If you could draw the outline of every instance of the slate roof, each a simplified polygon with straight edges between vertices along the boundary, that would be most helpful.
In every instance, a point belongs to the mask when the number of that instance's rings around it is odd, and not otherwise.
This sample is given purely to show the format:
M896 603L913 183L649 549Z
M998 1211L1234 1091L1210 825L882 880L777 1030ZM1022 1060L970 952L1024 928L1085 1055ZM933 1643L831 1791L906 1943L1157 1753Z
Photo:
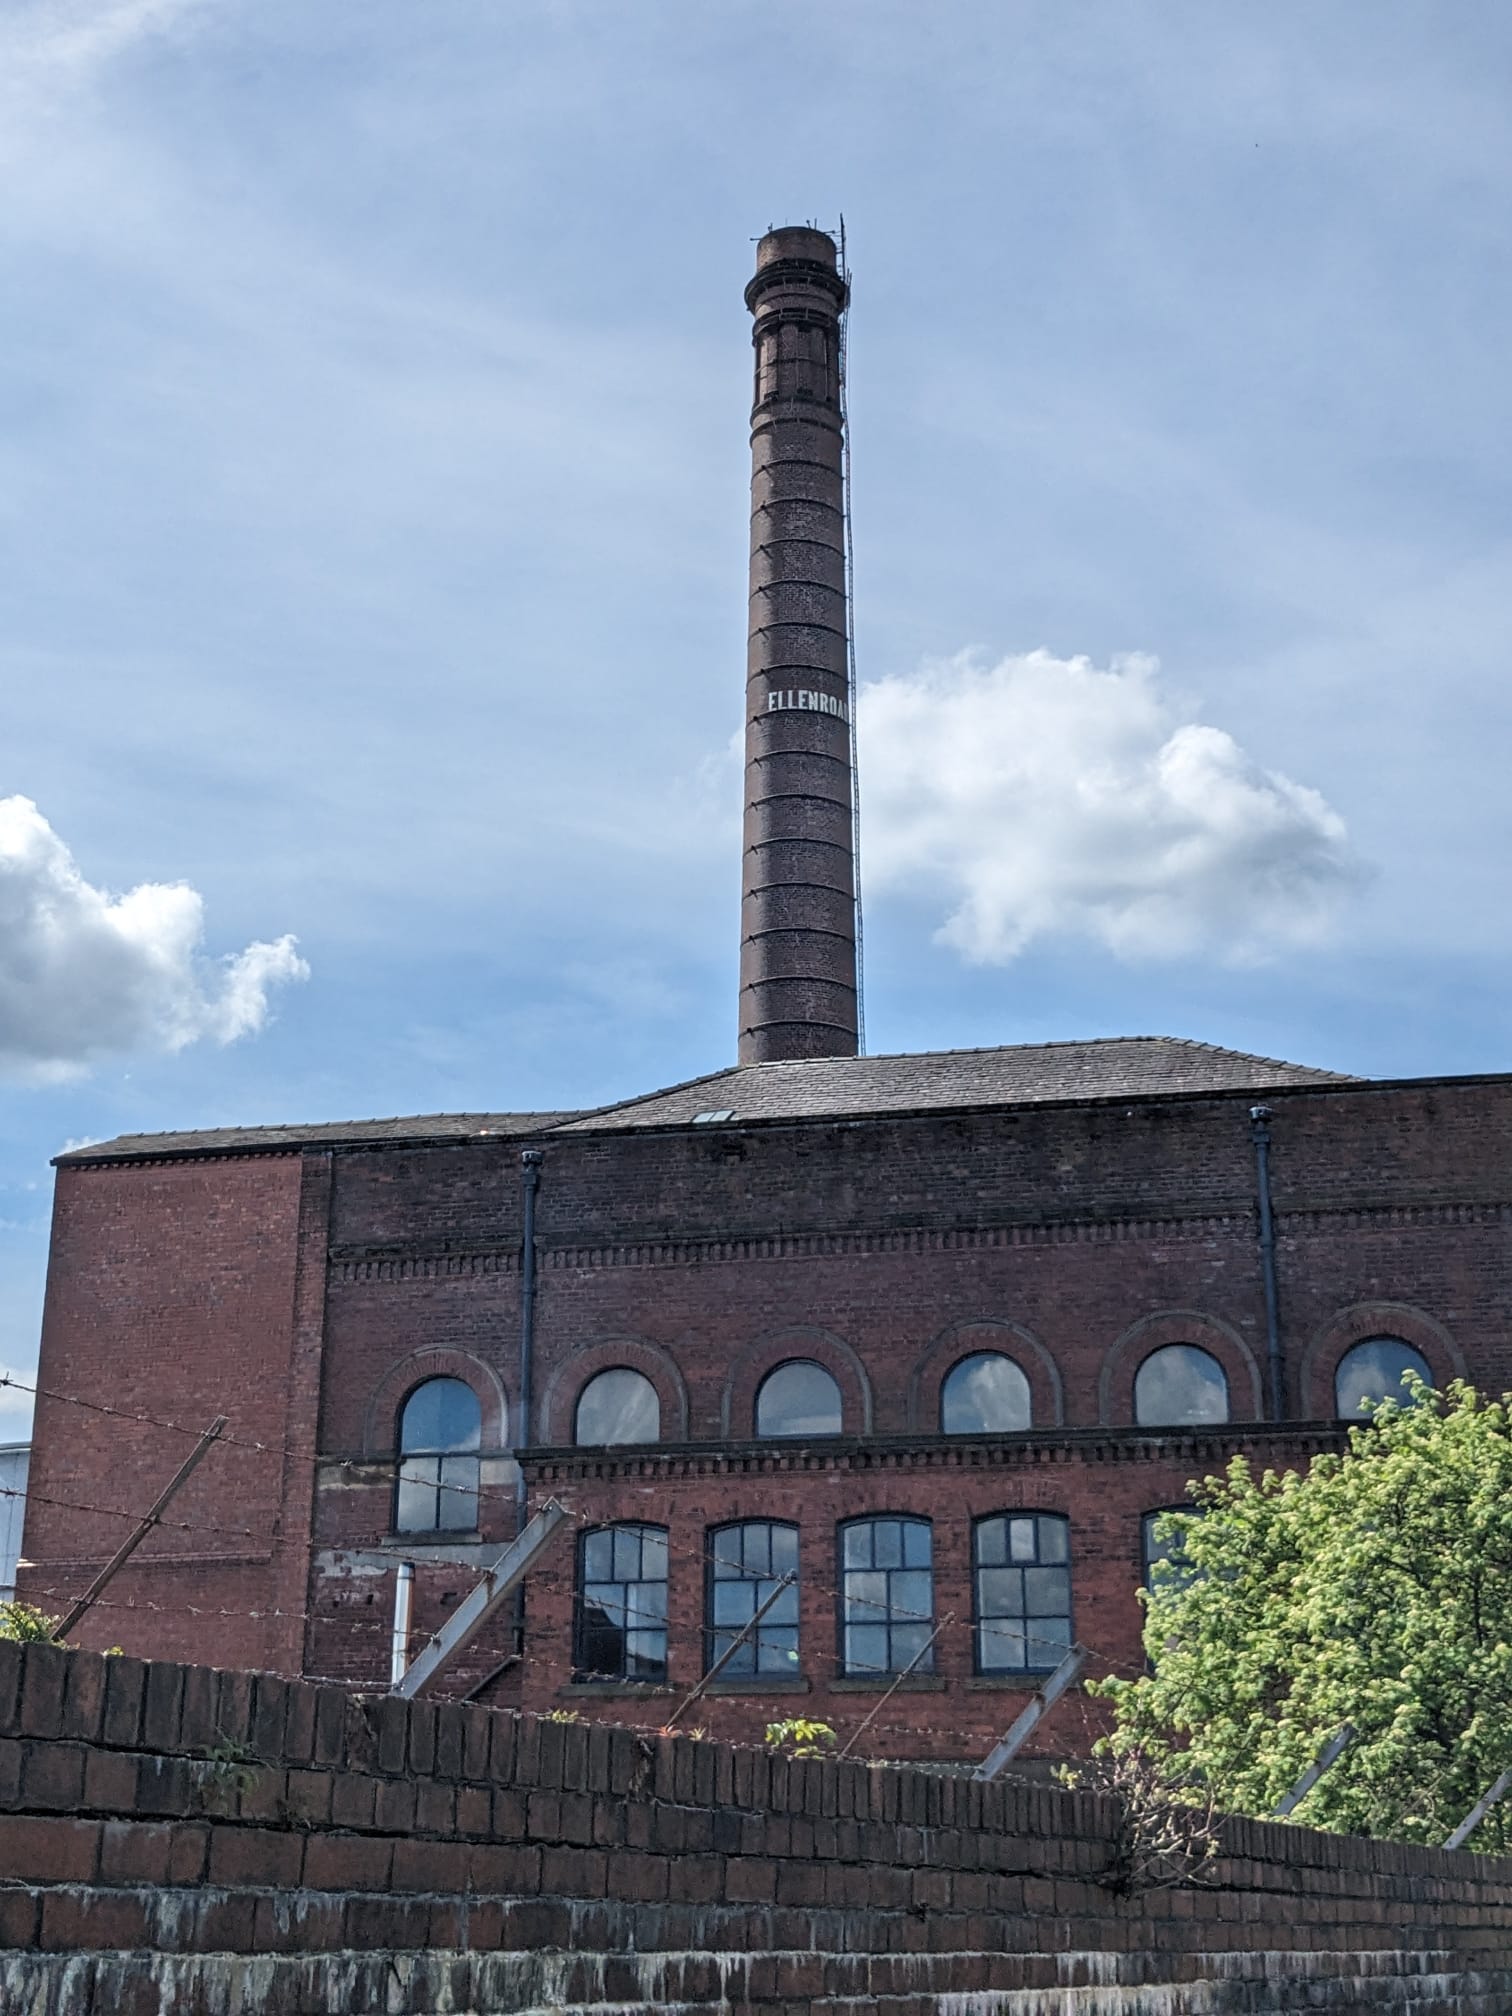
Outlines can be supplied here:
M1129 1037L897 1055L788 1061L736 1067L563 1122L562 1133L685 1124L704 1113L729 1111L736 1121L837 1116L1237 1090L1351 1082L1344 1075L1179 1038Z
M55 1159L62 1164L297 1149L305 1145L419 1144L485 1136L526 1137L689 1124L703 1114L730 1114L731 1122L834 1117L952 1108L1005 1107L1053 1102L1275 1089L1361 1082L1337 1073L1178 1038L1130 1037L898 1055L789 1061L736 1067L589 1112L451 1114L340 1123L231 1128L119 1137L70 1151Z

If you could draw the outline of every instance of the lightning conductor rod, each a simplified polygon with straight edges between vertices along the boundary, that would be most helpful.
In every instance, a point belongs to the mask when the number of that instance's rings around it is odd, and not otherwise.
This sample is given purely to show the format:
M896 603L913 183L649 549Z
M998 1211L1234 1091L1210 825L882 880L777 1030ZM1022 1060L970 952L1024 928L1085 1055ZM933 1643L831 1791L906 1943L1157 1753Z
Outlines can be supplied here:
M738 1058L742 1064L860 1054L851 687L840 329L848 292L834 237L809 225L772 229L758 242L756 272L744 295L754 319L755 380L751 430L752 468L742 913Z

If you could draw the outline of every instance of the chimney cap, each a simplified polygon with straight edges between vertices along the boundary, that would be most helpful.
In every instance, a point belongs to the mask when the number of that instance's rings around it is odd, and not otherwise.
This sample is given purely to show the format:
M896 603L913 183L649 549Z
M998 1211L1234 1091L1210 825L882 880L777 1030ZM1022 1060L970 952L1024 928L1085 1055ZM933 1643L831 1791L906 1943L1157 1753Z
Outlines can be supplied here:
M818 263L838 273L838 249L834 236L815 226L799 225L770 228L758 242L756 262L758 274L765 267L782 261L797 259Z

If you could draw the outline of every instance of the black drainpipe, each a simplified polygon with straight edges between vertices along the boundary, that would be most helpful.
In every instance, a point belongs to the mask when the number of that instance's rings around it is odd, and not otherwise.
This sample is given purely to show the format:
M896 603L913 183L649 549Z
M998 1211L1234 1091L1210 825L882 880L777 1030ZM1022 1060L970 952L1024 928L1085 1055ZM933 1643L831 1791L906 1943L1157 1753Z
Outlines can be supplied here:
M520 1344L518 1378L518 1410L515 1440L517 1459L533 1445L533 1378L536 1278L536 1218L543 1152L531 1147L521 1152L522 1191L523 1195L520 1292ZM527 1520L528 1492L523 1464L517 1461L516 1500L516 1534L523 1531ZM516 1591L514 1605L515 1654L523 1657L525 1625L524 1583Z
M1259 1248L1266 1309L1268 1416L1275 1423L1286 1418L1284 1367L1281 1346L1274 1221L1269 1161L1271 1108L1259 1104L1250 1109L1250 1132L1255 1151L1259 1228Z

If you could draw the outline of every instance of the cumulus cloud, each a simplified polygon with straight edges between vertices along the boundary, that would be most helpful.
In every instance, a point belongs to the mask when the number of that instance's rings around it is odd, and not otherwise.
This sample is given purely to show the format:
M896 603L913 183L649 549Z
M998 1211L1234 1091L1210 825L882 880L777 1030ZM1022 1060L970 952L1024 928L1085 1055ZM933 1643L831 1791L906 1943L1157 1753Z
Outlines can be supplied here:
M15 796L0 800L0 1066L27 1079L46 1081L77 1076L102 1055L138 1049L177 1050L205 1038L224 1044L261 1030L268 1017L270 992L276 985L308 977L309 968L287 935L215 961L202 955L203 901L187 884L144 884L115 897L84 880L68 847L30 800Z
M1105 668L1039 651L989 664L967 655L863 688L859 723L865 808L864 860L869 888L903 890L950 907L937 935L973 963L1007 963L1036 940L1058 935L1091 938L1129 960L1204 954L1247 963L1326 938L1344 896L1361 878L1342 820L1318 792L1261 766L1220 728L1183 720L1149 656L1117 657Z

